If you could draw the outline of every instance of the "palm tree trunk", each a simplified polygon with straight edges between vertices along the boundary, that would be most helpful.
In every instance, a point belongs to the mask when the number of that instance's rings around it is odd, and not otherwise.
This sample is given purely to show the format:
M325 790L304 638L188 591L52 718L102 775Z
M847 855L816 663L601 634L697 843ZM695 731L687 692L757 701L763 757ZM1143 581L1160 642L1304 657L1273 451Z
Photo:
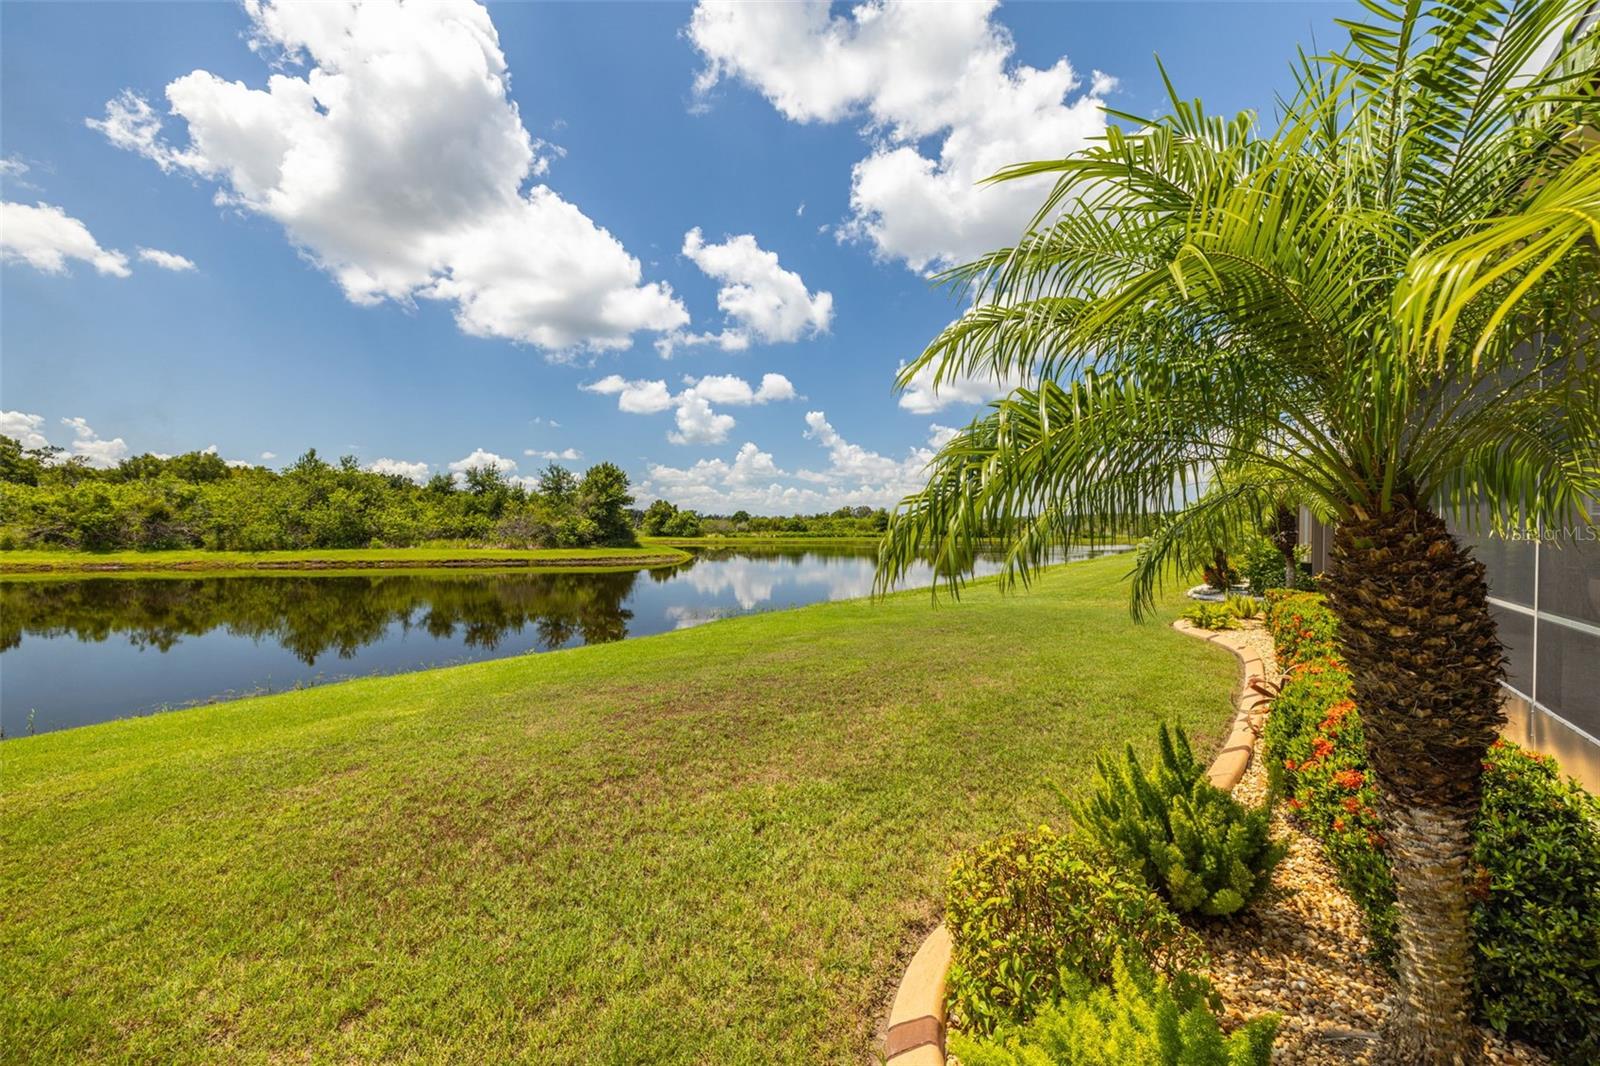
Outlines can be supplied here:
M1482 565L1461 548L1435 513L1398 497L1389 510L1340 524L1334 535L1327 581L1329 604L1340 619L1340 642L1352 672L1396 882L1399 910L1396 1000L1385 1023L1382 1062L1431 1065L1482 1061L1482 1039L1470 1022L1471 956L1468 885L1472 822L1480 805L1482 759L1504 723L1498 688L1503 672L1503 652L1488 605Z
M1271 540L1284 559L1285 567L1285 588L1295 589L1298 584L1298 573L1295 554L1299 539L1298 516L1296 510L1280 504L1275 510Z

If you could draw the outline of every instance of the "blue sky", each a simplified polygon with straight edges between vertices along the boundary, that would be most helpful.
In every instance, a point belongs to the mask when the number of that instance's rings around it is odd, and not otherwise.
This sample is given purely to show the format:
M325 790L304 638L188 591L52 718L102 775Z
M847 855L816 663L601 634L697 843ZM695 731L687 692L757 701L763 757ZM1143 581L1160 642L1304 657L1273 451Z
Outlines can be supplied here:
M783 512L891 502L910 487L941 427L965 424L998 385L980 382L895 396L893 374L960 308L926 281L926 270L1010 239L1039 190L978 191L971 181L1014 157L1065 153L1101 128L1098 103L1141 114L1161 108L1157 52L1182 91L1217 112L1270 107L1298 43L1333 43L1353 5L1318 3L1081 3L903 7L899 5L477 4L462 0L420 8L164 3L0 5L0 155L5 161L0 287L0 396L5 432L60 445L102 463L143 451L171 453L214 445L226 459L281 465L309 446L419 476L476 460L531 476L554 454L577 469L606 458L624 465L642 492L704 509Z

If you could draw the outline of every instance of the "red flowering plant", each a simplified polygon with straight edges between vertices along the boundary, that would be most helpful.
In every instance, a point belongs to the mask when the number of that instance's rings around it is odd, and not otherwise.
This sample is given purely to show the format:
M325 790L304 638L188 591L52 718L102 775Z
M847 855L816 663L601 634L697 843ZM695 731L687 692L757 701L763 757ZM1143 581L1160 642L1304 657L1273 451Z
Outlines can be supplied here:
M1274 642L1280 667L1286 670L1301 662L1331 658L1338 654L1336 618L1324 603L1321 594L1275 589L1267 591L1264 618L1266 627Z
M1324 658L1302 660L1291 668L1270 708L1265 727L1264 741L1271 794L1275 797L1292 796L1297 790L1296 780L1302 765L1318 757L1319 749L1313 744L1318 735L1316 725L1327 718L1332 707L1350 703L1351 678L1338 659ZM1331 755L1326 746L1333 741L1332 733L1324 732L1321 759Z
M1369 933L1381 956L1392 951L1395 928L1394 887L1376 807L1377 796L1366 771L1364 737L1348 671L1336 654L1333 619L1316 594L1292 593L1269 597L1268 620L1281 663L1288 663L1288 675L1270 709L1263 738L1271 795L1288 799L1287 805L1308 831L1320 839L1344 886L1367 915ZM1301 635L1309 629L1313 638Z

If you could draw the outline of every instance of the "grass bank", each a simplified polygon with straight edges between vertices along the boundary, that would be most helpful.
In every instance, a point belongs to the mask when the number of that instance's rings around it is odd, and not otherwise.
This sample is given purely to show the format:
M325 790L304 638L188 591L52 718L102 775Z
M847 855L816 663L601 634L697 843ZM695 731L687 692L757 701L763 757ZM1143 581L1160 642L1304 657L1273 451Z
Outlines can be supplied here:
M692 537L642 537L641 542L647 546L690 548L784 547L791 548L842 546L876 546L882 538L878 535L850 536L832 536L801 534L742 534L720 535L715 534Z
M1236 662L1221 649L1127 617L1124 558L1054 568L1030 592L1002 599L991 581L975 584L959 604L930 605L926 591L749 616L657 637L334 686L6 741L0 808L0 1047L33 1061L361 1060L721 1063L870 1062L876 1027L903 962L935 915L950 854L993 832L1059 817L1052 784L1080 785L1099 751L1149 743L1158 719L1180 720L1204 743L1216 742L1229 716Z
M273 570L417 569L447 567L542 568L588 567L595 568L670 565L688 560L689 555L664 543L638 548L593 548L514 550L461 548L339 549L254 552L192 550L95 552L19 550L0 553L0 574L67 572Z

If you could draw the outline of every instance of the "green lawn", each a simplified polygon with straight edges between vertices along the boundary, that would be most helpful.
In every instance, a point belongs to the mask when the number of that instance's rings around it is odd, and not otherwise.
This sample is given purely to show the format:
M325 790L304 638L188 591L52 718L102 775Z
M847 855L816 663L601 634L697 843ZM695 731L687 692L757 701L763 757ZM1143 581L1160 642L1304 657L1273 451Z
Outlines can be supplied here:
M1224 650L1127 617L1124 558L1057 567L1029 593L1001 599L991 581L974 585L960 603L931 606L926 591L745 617L660 637L313 689L0 743L0 1043L6 1058L42 1061L346 1061L807 1063L871 1061L876 1029L904 961L938 913L941 880L952 852L986 835L1059 817L1051 782L1083 783L1096 752L1150 740L1159 718L1179 720L1210 745L1228 720L1236 663Z
M687 554L664 544L637 548L595 548L522 550L463 548L333 549L256 552L191 550L103 552L19 550L0 553L0 573L119 571L290 569L303 570L394 568L421 568L447 566L555 568L663 565L685 561Z

